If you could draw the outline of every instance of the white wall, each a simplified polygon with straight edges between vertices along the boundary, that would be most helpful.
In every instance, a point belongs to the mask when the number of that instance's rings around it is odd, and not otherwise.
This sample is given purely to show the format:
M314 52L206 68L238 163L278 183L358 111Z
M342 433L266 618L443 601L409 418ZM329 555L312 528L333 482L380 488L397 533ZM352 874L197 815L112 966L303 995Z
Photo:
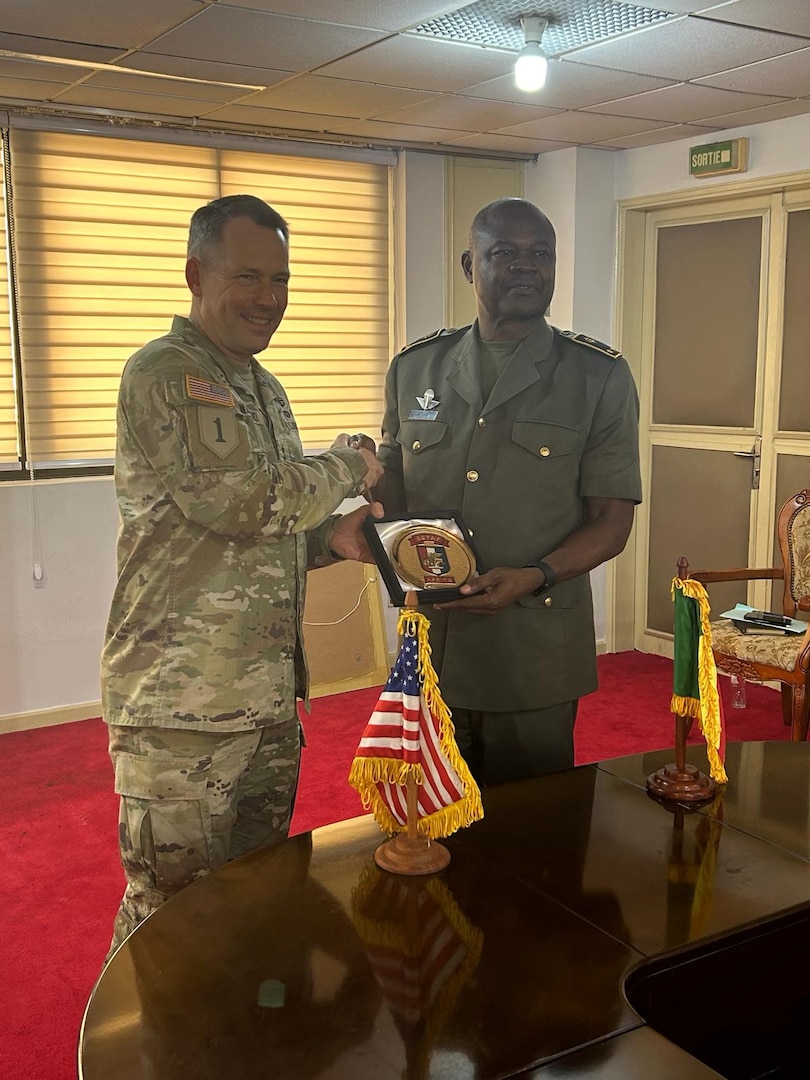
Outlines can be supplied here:
M80 718L83 703L90 703L88 715L94 715L99 695L99 656L114 578L114 556L117 514L111 478L97 478L92 480L31 483L19 482L0 484L0 590L5 617L0 621L0 717L78 706L77 715L65 714L64 719ZM40 560L45 575L39 588L34 583L35 537L38 530L40 541Z

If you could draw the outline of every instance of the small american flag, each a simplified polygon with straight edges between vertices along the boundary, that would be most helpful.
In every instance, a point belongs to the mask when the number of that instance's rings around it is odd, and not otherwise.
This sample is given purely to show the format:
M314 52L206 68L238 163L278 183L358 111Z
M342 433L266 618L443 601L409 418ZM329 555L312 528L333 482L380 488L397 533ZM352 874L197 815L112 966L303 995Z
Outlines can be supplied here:
M227 385L215 384L186 373L185 379L187 396L193 399L229 407L234 407L234 401L231 389Z
M410 775L416 780L418 827L421 832L432 839L448 835L483 816L479 790L456 746L450 714L440 695L435 673L430 662L427 638L428 619L419 612L403 610L398 621L402 643L394 666L360 741L350 773L349 782L360 793L364 806L371 809L380 826L389 833L407 829L406 783Z

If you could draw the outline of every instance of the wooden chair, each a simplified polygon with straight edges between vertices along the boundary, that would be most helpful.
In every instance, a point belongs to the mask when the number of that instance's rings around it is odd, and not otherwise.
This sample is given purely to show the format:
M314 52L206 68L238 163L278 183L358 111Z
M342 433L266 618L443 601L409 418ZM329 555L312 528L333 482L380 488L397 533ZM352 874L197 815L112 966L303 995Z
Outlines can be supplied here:
M728 618L711 622L713 652L718 670L754 682L777 681L781 684L782 715L785 724L790 725L792 742L807 739L810 671L810 621L804 635L769 636L743 633ZM683 558L678 562L678 573L681 578L692 578L703 583L759 580L784 580L782 608L785 615L795 618L801 613L810 613L810 491L804 489L788 500L779 511L777 529L782 567L689 571L687 559Z

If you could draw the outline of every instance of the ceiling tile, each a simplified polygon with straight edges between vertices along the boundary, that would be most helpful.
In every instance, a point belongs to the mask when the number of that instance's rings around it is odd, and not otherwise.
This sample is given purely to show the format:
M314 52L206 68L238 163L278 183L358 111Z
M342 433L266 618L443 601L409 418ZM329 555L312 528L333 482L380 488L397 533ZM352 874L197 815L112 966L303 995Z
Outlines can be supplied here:
M336 123L335 116L302 112L285 111L239 104L232 104L203 113L206 120L217 123L223 121L240 124L255 129L295 131L326 131L329 126Z
M707 18L743 25L773 29L786 33L810 37L810 4L805 0L735 0L705 12Z
M56 97L71 84L66 82L29 79L16 77L12 78L5 77L0 69L0 97L7 101L28 102L32 101L41 102L48 101Z
M611 102L602 103L583 111L663 120L673 123L687 123L723 112L740 111L774 103L781 99L766 96L731 92L708 87L682 83L647 93L624 98Z
M145 52L197 58L259 67L270 59L277 68L295 70L312 68L380 39L383 32L315 22L249 10L217 5L203 10L191 20L151 42Z
M550 117L504 128L500 133L586 144L605 139L615 138L624 134L650 130L668 125L659 122L634 118L598 116L579 112L562 112Z
M586 47L568 55L570 61L672 78L681 81L695 79L722 70L800 49L805 45L804 39L711 21L697 17L684 17L649 27L623 37Z
M447 145L498 151L524 153L533 156L539 153L548 152L572 147L576 144L549 140L531 139L493 133L481 133L468 135L446 140L442 145Z
M120 61L121 65L132 69L177 75L223 83L242 84L263 88L291 78L296 72L200 60L184 57L163 56L138 52L127 56Z
M436 91L454 91L513 71L514 55L498 50L489 50L475 46L468 46L425 38L397 37L379 43L321 68L319 74L397 86Z
M0 76L7 80L16 79L23 81L30 81L58 82L68 85L85 75L87 70L69 65L42 63L0 57Z
M788 97L810 97L810 48L782 56L711 75L697 80L698 84L734 90Z
M532 94L521 92L515 87L513 73L491 80L464 88L463 95L517 102L524 102L554 108L577 109L672 84L672 80L641 75L570 63L565 60L550 61L546 83L542 90Z
M82 0L78 2L60 3L53 0L2 0L2 28L4 32L41 37L44 28L49 38L88 44L111 46L120 49L137 47L201 11L199 0L139 0L129 3L115 3L114 17L109 0ZM41 48L37 52L47 51Z
M426 126L398 124L373 120L348 120L330 127L332 132L364 137L370 139L379 138L391 141L419 142L431 144L440 142L456 136L465 134L465 132L446 128L437 128Z
M16 53L102 62L110 62L121 55L121 49L113 49L97 46L80 44L73 41L62 41L45 37L30 37L0 32L0 49Z
M81 85L84 90L92 91L97 94L100 105L104 105L107 90L131 91L138 94L161 95L198 101L224 103L233 97L234 91L219 84L200 82L194 82L133 74L106 69L101 72L86 79Z
M323 0L227 0L228 6L245 7L275 13L316 20L322 19L334 23L393 31L403 30L426 20L455 10L463 4L464 0L448 3L438 3L434 0L400 0L395 3L382 3L378 0L341 0L336 4L325 4Z
M253 95L248 104L297 111L322 112L327 107L333 115L360 118L364 118L385 111L432 99L434 95L423 91L313 75L300 75L280 85Z
M782 102L774 105L765 106L758 109L707 118L706 123L714 125L720 128L729 128L781 119L788 117L810 113L810 99L802 99Z
M393 112L375 114L376 118L397 122L456 127L470 131L483 131L504 127L526 120L537 119L550 114L556 110L529 105L489 101L481 98L453 95L444 95L425 102L399 109Z
M170 96L164 93L149 93L110 89L98 90L82 84L69 89L57 99L57 104L70 104L97 109L106 114L113 112L132 113L190 118L198 115L200 110L199 101L186 97Z
M619 149L629 149L660 144L671 141L690 139L695 143L699 141L705 142L708 137L712 136L717 129L710 127L686 125L675 125L633 135L627 135L599 144L608 148ZM686 163L683 170L686 174Z

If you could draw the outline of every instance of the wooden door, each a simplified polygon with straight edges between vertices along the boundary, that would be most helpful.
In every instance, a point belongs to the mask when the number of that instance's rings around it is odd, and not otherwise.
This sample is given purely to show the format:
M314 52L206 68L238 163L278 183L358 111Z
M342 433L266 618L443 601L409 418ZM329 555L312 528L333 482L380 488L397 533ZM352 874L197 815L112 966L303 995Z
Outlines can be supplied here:
M692 569L778 564L774 540L775 516L784 499L803 486L810 486L810 384L807 360L810 325L810 192L778 192L705 205L680 206L648 213L643 243L644 291L641 319L642 460L645 478L645 502L639 513L636 549L635 647L648 652L671 653L672 608L670 586L679 556L687 556ZM770 586L732 584L712 587L711 600L715 615L739 601L779 608L782 593L771 597Z

